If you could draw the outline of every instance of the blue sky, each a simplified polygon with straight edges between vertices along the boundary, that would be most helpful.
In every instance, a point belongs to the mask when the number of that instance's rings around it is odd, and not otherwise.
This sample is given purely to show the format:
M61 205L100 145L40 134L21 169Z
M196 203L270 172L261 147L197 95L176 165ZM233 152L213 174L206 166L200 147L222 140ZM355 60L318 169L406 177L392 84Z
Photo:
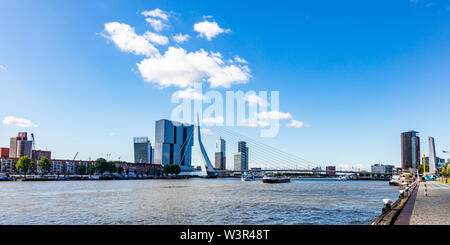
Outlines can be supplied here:
M182 88L176 86L160 87L161 83L145 81L137 65L148 57L121 49L105 29L105 24L117 22L132 27L137 35L143 35L147 31L169 38L169 44L154 45L162 55L171 47L181 48L189 52L220 52L225 60L241 57L249 63L236 65L249 67L249 77L245 84L238 81L229 88L216 88L222 92L229 90L280 91L280 110L307 125L303 127L286 127L283 120L278 136L273 138L257 138L262 142L272 145L321 165L360 165L367 169L374 163L400 164L400 132L413 129L421 133L422 152L428 155L427 136L434 136L439 157L446 157L440 151L450 148L450 101L448 97L450 89L450 1L259 1L179 1L0 1L0 119L4 122L7 116L28 120L35 126L26 130L36 134L38 148L53 150L53 157L71 159L78 151L80 159L95 158L110 152L113 159L132 160L132 136L148 136L154 140L154 120L168 118L175 105L170 103L171 94ZM169 19L162 30L156 31L141 13L158 8L168 14ZM194 25L205 21L217 23L224 32L216 35L209 40L194 29ZM9 138L25 128L3 122L0 126L0 146L8 146ZM213 135L205 135L204 143L211 157L214 150L215 139L219 137L213 130ZM260 128L236 128L235 130L254 138L258 137ZM171 37L180 33L187 34L191 37L182 44L175 43ZM238 146L227 145L230 155ZM246 74L243 68L239 74Z

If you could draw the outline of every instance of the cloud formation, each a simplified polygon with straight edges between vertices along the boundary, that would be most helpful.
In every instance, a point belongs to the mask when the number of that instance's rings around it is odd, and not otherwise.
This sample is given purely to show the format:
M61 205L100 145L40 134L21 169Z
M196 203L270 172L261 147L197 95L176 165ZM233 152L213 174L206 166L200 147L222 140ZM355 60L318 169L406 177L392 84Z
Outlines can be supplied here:
M198 91L193 88L187 88L183 90L180 90L174 93L174 96L181 99L198 100L206 100L207 98L202 93Z
M208 135L212 135L213 134L212 130L205 128L201 128L200 132L202 133L200 134Z
M239 63L245 64L249 64L248 63L245 59L238 57L240 56L235 56L235 61Z
M114 42L115 44L120 50L133 53L137 55L144 55L148 57L156 57L160 55L159 50L154 47L149 41L149 40L142 36L136 34L134 28L126 24L116 22L105 23L105 32L104 37Z
M249 103L249 106L257 106L255 105L264 106L268 106L268 104L267 100L255 94L249 94L245 96L244 99L246 101Z
M141 63L137 64L140 72L145 81L155 83L163 87L174 86L183 88L192 87L205 81L209 83L211 87L222 87L229 88L232 84L246 83L250 77L250 69L246 66L227 65L220 57L220 53L207 52L202 49L195 52L188 52L182 48L169 47L163 56L144 59Z
M146 18L146 22L147 22L152 26L155 31L159 32L164 28L168 26L165 24L160 20L150 18Z
M210 22L207 20L203 20L205 21L194 24L194 31L198 32L201 38L202 37L206 37L208 41L209 40L210 40L218 35L222 33L228 33L232 30L228 29L223 29L219 26L217 22Z
M249 118L247 119L243 119L241 122L241 126L248 127L266 127L270 126L270 123L266 121L257 119L255 118Z
M161 35L151 32L148 31L144 33L143 37L147 40L155 44L162 45L167 45L169 41L167 37L162 35Z
M38 127L30 121L31 120L21 118L17 118L13 116L8 116L4 118L5 119L1 122L5 125L9 125L27 128Z
M264 111L266 112L256 113L255 116L256 118L261 119L281 120L286 119L292 119L292 115L290 113L286 113L278 111Z
M169 13L158 8L155 9L150 11L143 11L141 14L147 17L151 17L163 19L163 20L168 21L169 15Z
M0 66L0 70L8 71L7 70L7 68L5 66L1 65Z
M190 37L188 34L178 34L173 36L173 40L178 43L183 43L187 41Z
M289 127L293 127L298 128L303 127L306 125L303 122L296 120L293 119L293 120L285 126Z
M203 117L202 122L208 125L220 125L224 123L224 118L220 116L221 117L209 118L204 118Z

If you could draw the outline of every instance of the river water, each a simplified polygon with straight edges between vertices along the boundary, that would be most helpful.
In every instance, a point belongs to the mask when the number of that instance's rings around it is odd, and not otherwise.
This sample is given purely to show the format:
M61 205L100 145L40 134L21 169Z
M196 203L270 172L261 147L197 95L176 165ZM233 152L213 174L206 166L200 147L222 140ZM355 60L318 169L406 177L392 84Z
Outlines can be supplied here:
M257 225L262 224L367 224L381 212L383 197L395 200L398 194L398 188L389 186L387 181L337 181L315 180L294 180L290 183L278 184L264 184L260 181L243 182L238 179L192 179L188 180L137 180L115 181L77 181L55 182L0 182L0 224L6 225L15 224L109 224L206 224L230 225L237 224Z

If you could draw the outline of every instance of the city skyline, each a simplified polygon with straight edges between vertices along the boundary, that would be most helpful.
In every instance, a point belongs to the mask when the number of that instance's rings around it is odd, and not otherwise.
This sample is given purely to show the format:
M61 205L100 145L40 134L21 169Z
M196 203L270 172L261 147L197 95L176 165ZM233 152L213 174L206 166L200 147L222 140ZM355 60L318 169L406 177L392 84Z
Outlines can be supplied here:
M63 4L45 1L6 2L0 11L0 54L0 82L3 91L0 115L0 147L7 147L11 136L23 131L37 134L36 149L51 150L55 159L70 159L78 151L80 159L97 158L112 153L109 159L131 161L134 155L131 141L134 136L150 135L149 140L155 143L153 121L168 117L175 104L170 103L171 94L181 89L175 86L160 88L161 83L146 82L137 65L143 61L144 57L122 51L104 27L109 23L122 23L134 28L137 35L143 35L146 31L169 38L168 44L154 44L162 55L172 47L185 49L189 55L203 49L207 52L221 53L223 62L231 59L249 67L249 77L231 85L230 89L280 91L280 110L293 120L281 121L280 133L275 137L260 140L323 166L332 165L362 166L368 170L373 163L401 165L399 133L411 130L420 131L423 140L432 135L436 141L436 157L448 159L442 150L450 150L450 134L448 127L450 102L434 90L449 91L449 35L447 31L450 12L444 1L437 1L430 7L423 0L414 4L407 0L394 3L386 1L372 3L356 12L350 6L360 7L360 3L290 3L290 9L276 4L263 8L249 3L231 4L196 1L187 6L183 3L156 1L151 3L94 1ZM212 127L204 127L203 141L209 156L213 159L215 142L221 135ZM168 15L168 21L163 21L158 32L147 18L157 19L147 11L159 9ZM258 137L259 128L237 126L234 130L254 138ZM217 23L219 32L205 32L196 23ZM419 147L428 155L428 141L422 140ZM227 158L231 161L235 146L228 146ZM73 9L84 9L83 13L74 12ZM210 84L205 84L205 90L211 90ZM233 15L228 15L232 5ZM264 16L272 16L269 21Z

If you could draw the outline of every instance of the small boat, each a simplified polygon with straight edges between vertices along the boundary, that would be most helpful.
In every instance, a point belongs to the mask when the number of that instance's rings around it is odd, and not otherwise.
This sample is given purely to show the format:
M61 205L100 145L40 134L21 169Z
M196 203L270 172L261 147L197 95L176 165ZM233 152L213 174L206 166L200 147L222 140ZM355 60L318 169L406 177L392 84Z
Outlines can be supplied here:
M101 177L97 175L94 175L90 176L90 179L93 180L99 180L100 178Z
M241 179L243 181L249 181L254 180L254 175L251 173L244 172L244 174L242 174Z
M286 183L290 182L290 178L287 177L275 176L271 174L267 174L269 175L264 175L263 180L262 178L263 183Z
M340 175L338 179L341 180L345 180L343 181L347 180L351 180L351 176L349 175L341 175L341 177Z
M398 186L399 186L399 180L400 176L398 175L393 175L390 181L389 180L389 185Z

